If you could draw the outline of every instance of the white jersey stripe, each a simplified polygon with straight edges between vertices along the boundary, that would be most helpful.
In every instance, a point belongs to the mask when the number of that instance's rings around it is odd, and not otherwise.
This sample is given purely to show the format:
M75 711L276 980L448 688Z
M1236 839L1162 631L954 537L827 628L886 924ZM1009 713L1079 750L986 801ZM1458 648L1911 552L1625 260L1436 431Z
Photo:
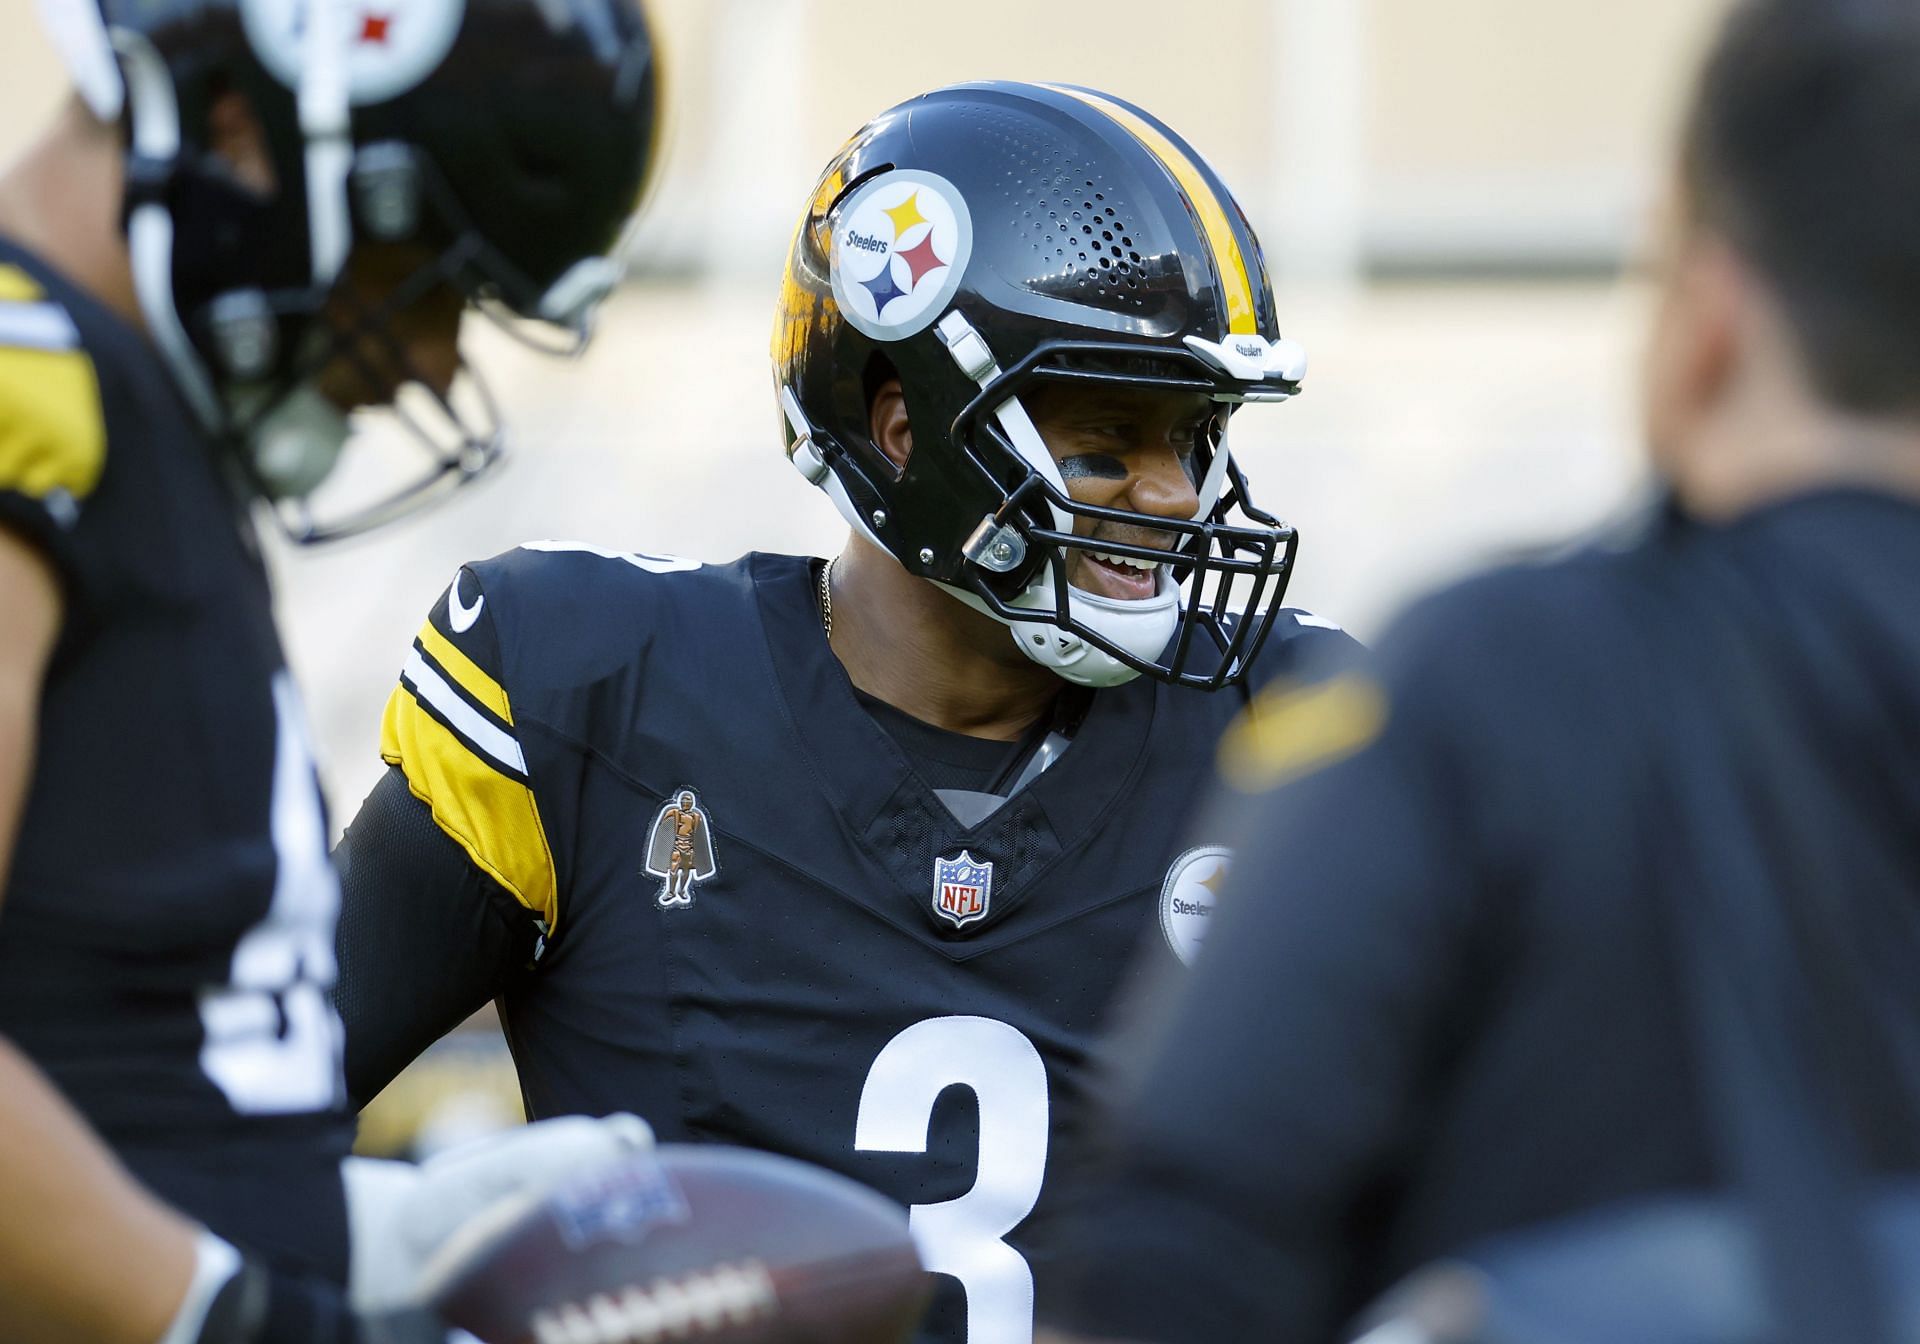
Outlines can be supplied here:
M437 711L471 743L487 753L503 766L523 777L528 773L524 756L517 740L476 711L415 649L411 651L401 671L420 699Z
M57 304L45 302L0 303L0 346L21 347L53 351L65 351L79 346L79 334L70 316Z

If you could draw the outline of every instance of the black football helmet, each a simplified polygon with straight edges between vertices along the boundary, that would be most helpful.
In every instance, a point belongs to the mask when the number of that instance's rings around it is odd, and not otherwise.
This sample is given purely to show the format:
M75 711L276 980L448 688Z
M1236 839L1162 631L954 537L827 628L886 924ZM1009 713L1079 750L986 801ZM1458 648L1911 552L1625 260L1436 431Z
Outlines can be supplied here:
M500 456L502 439L490 412L474 417L430 389L427 420L409 419L430 458L421 474L354 516L321 525L303 503L331 468L346 437L345 416L310 385L318 371L368 338L382 342L395 367L424 388L384 324L438 285L563 349L584 344L595 308L619 278L614 252L655 159L656 81L653 42L638 0L42 0L55 39L96 115L120 122L127 141L125 225L142 313L182 392L211 431L241 447L244 466L300 541L359 532L476 477ZM210 150L212 105L227 90L242 92L260 118L277 186L268 196L240 184ZM424 260L378 307L341 322L339 280L354 248L369 242L406 245Z
M989 82L943 88L880 114L839 151L818 185L793 242L774 332L773 361L789 456L809 481L827 491L851 525L906 566L1007 624L1022 651L1075 683L1109 686L1141 674L1211 690L1243 677L1266 635L1293 565L1296 533L1254 505L1226 443L1227 415L1244 401L1282 401L1298 392L1306 354L1280 335L1260 247L1243 213L1207 163L1161 122L1118 98L1075 87ZM1201 508L1189 522L1075 503L1019 398L1043 380L1197 391L1222 404L1213 430L1191 459ZM1092 540L1075 529L1105 521L1170 534L1172 551L1100 541L1099 551L1159 563L1157 596L1125 602L1070 588L1066 559ZM871 442L869 406L874 389L889 376L900 378L915 446L900 470Z

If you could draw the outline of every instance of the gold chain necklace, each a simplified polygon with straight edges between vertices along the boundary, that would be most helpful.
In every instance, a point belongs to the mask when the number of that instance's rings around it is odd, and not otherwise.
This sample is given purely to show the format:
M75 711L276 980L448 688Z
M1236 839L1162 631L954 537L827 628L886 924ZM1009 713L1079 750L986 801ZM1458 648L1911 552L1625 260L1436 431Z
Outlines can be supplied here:
M831 584L831 576L837 555L827 561L821 570L818 586L818 601L824 633L830 640L833 618Z

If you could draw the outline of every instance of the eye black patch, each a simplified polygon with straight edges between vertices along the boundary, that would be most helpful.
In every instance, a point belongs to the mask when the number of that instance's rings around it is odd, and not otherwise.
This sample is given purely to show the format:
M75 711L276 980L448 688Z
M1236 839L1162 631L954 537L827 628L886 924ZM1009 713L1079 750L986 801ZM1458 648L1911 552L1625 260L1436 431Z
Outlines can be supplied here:
M1075 479L1088 478L1108 480L1125 480L1129 474L1125 464L1111 455L1099 453L1080 453L1060 459L1057 465L1063 480L1070 481Z

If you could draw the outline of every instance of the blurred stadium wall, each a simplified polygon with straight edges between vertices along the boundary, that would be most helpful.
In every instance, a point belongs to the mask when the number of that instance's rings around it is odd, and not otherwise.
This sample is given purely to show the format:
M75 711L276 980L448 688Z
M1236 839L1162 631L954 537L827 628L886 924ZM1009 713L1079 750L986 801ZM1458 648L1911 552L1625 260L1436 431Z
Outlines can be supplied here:
M790 232L792 208L832 149L874 112L939 83L991 76L1094 84L1160 112L1213 160L1241 196L1284 274L1312 276L1355 266L1376 274L1593 272L1614 266L1630 248L1659 178L1654 159L1691 51L1721 0L1211 0L1105 0L1104 4L979 0L964 7L842 0L649 0L663 39L673 108L672 156L640 254L645 268L766 278ZM33 18L33 0L0 0L7 77L0 83L0 158L8 157L39 123L62 85Z
M329 551L273 554L283 631L317 734L336 825L347 821L382 768L375 753L379 712L416 628L459 564L535 537L583 537L605 546L726 560L746 549L830 552L843 532L829 504L799 481L781 456L766 356L771 304L796 214L821 165L867 117L932 85L981 77L1044 79L1099 86L1152 108L1216 162L1254 220L1281 285L1283 326L1314 358L1305 396L1236 419L1235 448L1265 502L1302 529L1302 557L1288 597L1372 637L1406 598L1469 567L1599 521L1634 496L1641 470L1632 400L1645 294L1630 278L1666 174L1670 133L1694 52L1723 0L1011 0L954 5L857 0L649 0L667 51L671 154L635 247L636 281L611 305L594 348L574 366L539 359L482 329L469 342L513 425L517 458L496 481L420 520ZM375 1147L404 1147L425 1111L449 1135L496 1122L515 1097L495 1035L450 1044L400 1080L365 1132ZM64 85L26 0L0 0L0 160L10 159L55 108ZM392 444L378 428L358 445L356 471L380 471Z

